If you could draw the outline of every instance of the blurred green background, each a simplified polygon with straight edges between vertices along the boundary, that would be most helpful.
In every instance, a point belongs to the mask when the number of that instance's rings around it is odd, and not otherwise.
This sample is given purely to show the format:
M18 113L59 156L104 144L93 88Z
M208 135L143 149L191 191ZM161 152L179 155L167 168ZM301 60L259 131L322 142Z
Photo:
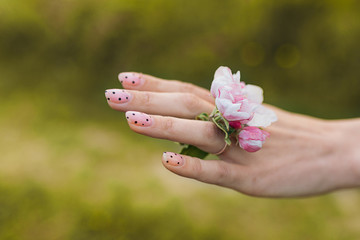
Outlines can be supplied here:
M109 109L103 93L106 88L118 88L117 73L124 71L138 71L169 79L179 79L209 88L215 69L221 64L242 72L242 80L262 86L265 90L265 101L288 110L330 119L360 116L360 46L360 2L355 0L330 0L326 1L296 0L226 0L218 1L146 0L76 0L0 0L0 239L124 239L360 239L360 195L358 190L344 191L313 198L290 200L272 200L251 198L229 190L203 184L171 174L162 167L160 160L162 151L179 151L177 144L137 135L129 130L122 114Z

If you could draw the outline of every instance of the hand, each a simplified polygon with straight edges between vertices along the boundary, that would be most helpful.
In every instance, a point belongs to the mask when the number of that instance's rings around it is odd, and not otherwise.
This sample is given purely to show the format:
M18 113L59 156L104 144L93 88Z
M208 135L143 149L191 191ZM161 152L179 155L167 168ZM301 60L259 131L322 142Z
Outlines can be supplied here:
M168 152L164 152L162 162L167 169L179 175L205 182L233 189L249 195L263 197L290 197L314 195L323 193L342 188L359 186L360 178L359 162L359 154L354 152L356 147L345 143L353 141L348 137L352 135L347 121L328 121L297 114L287 112L274 107L268 106L276 112L279 120L266 129L270 134L262 149L255 153L248 153L234 143L230 146L218 157L222 160L204 160ZM203 112L209 113L216 107L209 91L191 84L173 80L165 80L139 73L123 73L118 76L125 90L117 89L106 90L105 94L110 108L121 111L128 111L126 115L130 128L135 132L152 137L164 139L194 145L203 150L212 153L218 153L224 146L224 135L213 123L193 120L197 115ZM358 121L352 121L359 129L360 125ZM353 140L359 140L359 136L355 136Z

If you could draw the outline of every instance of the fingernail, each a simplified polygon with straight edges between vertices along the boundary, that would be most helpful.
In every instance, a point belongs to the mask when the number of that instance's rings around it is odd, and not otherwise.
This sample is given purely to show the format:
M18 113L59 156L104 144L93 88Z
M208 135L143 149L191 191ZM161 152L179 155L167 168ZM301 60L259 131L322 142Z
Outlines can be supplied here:
M109 89L105 91L105 96L108 101L115 103L125 103L131 100L131 94L128 92L124 90L120 89Z
M127 121L131 124L133 124L137 126L148 127L152 125L153 119L148 115L144 113L132 111L128 111L127 113L126 111L126 117Z
M118 76L119 79L121 84L128 86L140 86L143 82L144 81L142 76L143 75L139 73L125 72L124 73L120 73Z
M170 152L164 152L163 155L163 162L168 165L175 166L182 166L184 163L184 157L181 155L176 153Z

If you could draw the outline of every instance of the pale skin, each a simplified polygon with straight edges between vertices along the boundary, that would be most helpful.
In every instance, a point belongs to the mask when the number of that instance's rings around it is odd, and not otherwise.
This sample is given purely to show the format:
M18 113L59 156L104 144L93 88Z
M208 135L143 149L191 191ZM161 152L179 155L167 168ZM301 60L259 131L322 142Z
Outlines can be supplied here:
M340 120L325 120L288 112L272 106L266 105L275 111L279 120L265 130L271 134L260 151L253 153L249 153L240 148L235 142L219 155L220 160L202 160L197 158L181 155L182 164L178 164L167 154L163 154L162 163L168 170L181 176L232 189L248 195L260 197L296 197L316 195L344 188L355 188L360 186L360 119ZM213 123L193 120L197 115L203 112L210 113L215 107L214 100L209 91L191 84L174 80L166 80L143 74L139 75L141 79L141 84L135 85L128 81L122 81L122 85L131 98L127 103L116 103L108 101L110 107L119 111L139 111L150 115L154 124L148 127L138 126L129 121L129 125L132 130L143 135L194 145L203 150L212 153L218 153L224 146L223 134Z

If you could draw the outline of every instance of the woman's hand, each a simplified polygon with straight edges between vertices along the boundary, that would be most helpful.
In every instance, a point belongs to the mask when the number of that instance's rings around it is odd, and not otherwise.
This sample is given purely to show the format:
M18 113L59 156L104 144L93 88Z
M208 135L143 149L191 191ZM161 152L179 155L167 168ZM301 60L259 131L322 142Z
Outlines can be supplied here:
M270 106L276 113L279 120L266 130L271 134L261 150L255 153L248 153L234 143L230 146L218 157L222 160L202 160L188 156L167 152L163 153L163 163L166 168L179 175L205 182L233 189L252 196L271 197L290 197L315 195L343 188L360 186L360 162L359 151L353 143L360 140L360 120L345 121L328 121L288 112ZM125 90L119 89L109 89L104 93L111 108L121 111L127 111L126 115L130 128L138 133L149 136L194 145L203 150L212 153L218 153L224 146L224 135L213 123L193 120L197 115L203 112L209 113L216 107L209 91L191 84L173 80L165 80L139 73L123 73L118 76ZM355 127L357 134L351 131Z

